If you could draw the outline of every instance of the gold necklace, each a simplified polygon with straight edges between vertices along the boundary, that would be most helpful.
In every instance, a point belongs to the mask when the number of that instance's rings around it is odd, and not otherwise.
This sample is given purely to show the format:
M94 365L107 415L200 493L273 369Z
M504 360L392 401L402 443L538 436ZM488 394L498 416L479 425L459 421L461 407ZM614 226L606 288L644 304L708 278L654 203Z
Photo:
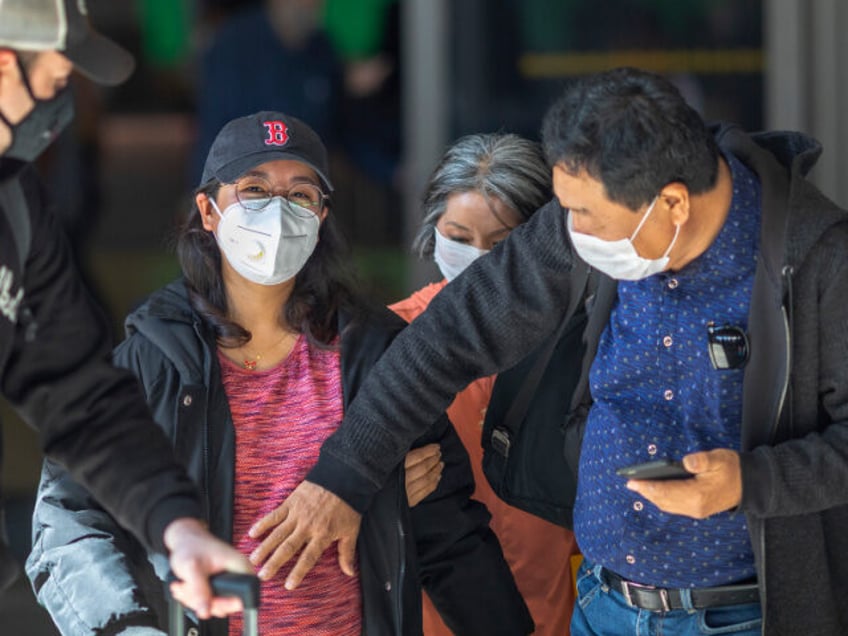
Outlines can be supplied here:
M251 355L244 344L241 348L247 356L243 359L242 364L245 369L253 371L256 370L258 364L264 355L261 353L255 355ZM266 354L275 350L290 334L287 332L273 345L265 350Z

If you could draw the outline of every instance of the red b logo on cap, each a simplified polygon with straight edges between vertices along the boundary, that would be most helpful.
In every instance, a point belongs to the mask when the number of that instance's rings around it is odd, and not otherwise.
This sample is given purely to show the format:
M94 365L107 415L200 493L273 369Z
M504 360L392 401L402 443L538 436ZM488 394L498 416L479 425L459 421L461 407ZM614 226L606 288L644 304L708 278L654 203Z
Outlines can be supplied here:
M283 121L277 120L263 122L268 132L268 137L265 141L265 145L272 145L281 146L286 144L289 138L287 126Z

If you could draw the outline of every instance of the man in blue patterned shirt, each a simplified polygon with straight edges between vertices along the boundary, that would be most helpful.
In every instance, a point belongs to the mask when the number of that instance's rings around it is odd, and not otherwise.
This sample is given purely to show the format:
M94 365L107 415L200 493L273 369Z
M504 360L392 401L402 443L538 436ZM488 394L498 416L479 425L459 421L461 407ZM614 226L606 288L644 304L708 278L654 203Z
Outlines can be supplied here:
M306 542L294 576L307 572L309 557L335 539L356 536L355 511L363 511L393 463L469 380L511 367L556 331L576 293L570 275L588 263L600 275L586 304L585 355L572 413L552 412L534 425L584 427L573 527L584 556L571 634L694 634L843 635L848 633L848 531L848 215L804 178L822 151L818 142L798 133L747 134L734 125L708 127L666 79L634 69L617 69L575 81L544 118L543 141L552 167L556 199L453 281L397 339L374 368L306 481L279 510L288 530L275 536L284 560ZM624 480L615 470L650 459L680 460L693 477L674 481Z
M725 329L727 338L735 333L744 348L759 246L761 189L757 175L729 152L722 152L698 116L667 83L646 75L622 72L585 82L552 107L543 129L553 167L555 193L567 214L567 227L576 252L585 262L618 282L616 299L600 337L589 377L592 404L588 412L580 458L574 529L585 558L579 577L580 600L573 617L574 634L646 633L695 634L699 623L734 628L734 634L760 634L761 620L753 552L744 515L733 512L741 500L740 450L744 360L716 368L709 353L707 324ZM680 458L697 479L674 483L626 482L615 473L618 468L651 460Z

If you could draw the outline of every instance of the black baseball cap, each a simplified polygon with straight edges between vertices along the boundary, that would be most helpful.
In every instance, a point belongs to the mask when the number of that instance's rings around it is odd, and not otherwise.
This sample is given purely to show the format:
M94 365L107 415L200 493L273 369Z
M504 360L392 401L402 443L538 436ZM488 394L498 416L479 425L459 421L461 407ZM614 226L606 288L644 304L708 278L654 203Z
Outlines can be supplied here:
M86 0L0 0L0 46L23 51L42 51L55 50L64 54L80 73L99 84L110 86L119 84L128 78L135 66L134 58L128 51L93 29L89 20Z
M215 179L223 183L230 183L251 169L265 162L281 159L295 160L306 164L318 174L326 191L331 192L333 187L329 179L327 151L321 139L311 127L295 117L274 111L264 111L232 120L223 127L215 139L207 156L201 181L202 186Z

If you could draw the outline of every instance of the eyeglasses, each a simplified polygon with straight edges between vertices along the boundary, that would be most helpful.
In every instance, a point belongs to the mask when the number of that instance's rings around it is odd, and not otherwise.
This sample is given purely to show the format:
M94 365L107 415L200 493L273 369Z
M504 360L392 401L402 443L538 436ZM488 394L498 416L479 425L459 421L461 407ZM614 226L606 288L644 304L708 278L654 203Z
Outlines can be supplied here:
M314 184L305 182L296 184L286 191L276 192L268 180L260 176L249 175L241 178L232 184L235 188L237 200L248 211L258 211L264 209L275 196L281 196L288 202L293 213L306 217L317 214L322 208L328 196L324 194L320 187Z
M707 325L709 355L714 369L720 370L737 369L743 367L749 358L749 345L747 335L741 327L730 325L718 327L710 321Z

